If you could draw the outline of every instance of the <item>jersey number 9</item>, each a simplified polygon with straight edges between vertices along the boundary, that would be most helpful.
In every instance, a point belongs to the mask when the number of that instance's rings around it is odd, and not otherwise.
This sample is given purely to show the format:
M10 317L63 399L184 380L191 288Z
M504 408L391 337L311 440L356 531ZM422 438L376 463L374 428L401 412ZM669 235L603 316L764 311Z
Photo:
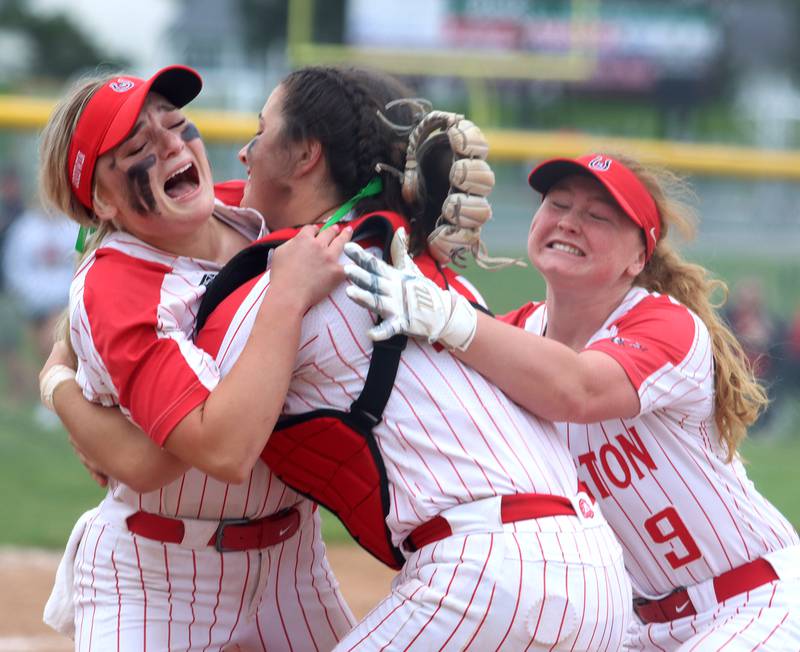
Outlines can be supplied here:
M647 519L644 523L644 527L654 542L659 543L665 543L672 542L673 550L664 556L674 570L701 558L701 552L684 523L679 516L674 507L668 507ZM675 551L675 538L683 549Z

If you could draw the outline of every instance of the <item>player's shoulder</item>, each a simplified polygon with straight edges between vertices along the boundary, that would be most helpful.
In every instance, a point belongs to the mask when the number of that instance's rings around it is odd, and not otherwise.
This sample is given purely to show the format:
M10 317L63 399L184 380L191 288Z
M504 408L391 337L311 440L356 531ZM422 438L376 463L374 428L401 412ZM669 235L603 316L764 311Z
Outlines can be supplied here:
M531 301L516 309L504 314L496 316L499 320L524 329L533 317L542 316L545 310L545 302L541 301Z
M79 270L76 279L82 278L82 290L80 294L88 314L95 320L118 322L125 315L154 313L161 300L162 289L165 279L173 270L168 257L164 258L158 256L142 257L125 247L103 246L93 253Z
M114 240L98 248L86 262L86 267L92 279L92 284L98 284L104 287L115 287L119 292L136 291L142 281L152 283L154 279L159 279L172 271L176 258L154 249L143 243L127 242L123 240Z
M624 300L620 310L621 314L616 321L616 325L632 325L642 322L659 323L665 326L681 330L695 328L696 316L689 308L672 297L668 295L650 292L641 288L635 288Z
M668 343L674 358L680 359L689 351L699 338L708 338L708 330L700 318L686 306L670 296L648 291L641 288L634 288L623 303L621 314L612 324L621 336L636 333L638 338Z

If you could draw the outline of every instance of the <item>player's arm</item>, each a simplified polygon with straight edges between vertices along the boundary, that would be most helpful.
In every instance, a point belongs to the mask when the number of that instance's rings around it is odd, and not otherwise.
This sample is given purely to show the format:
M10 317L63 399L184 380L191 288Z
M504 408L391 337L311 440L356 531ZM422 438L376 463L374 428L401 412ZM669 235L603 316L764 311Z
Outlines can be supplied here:
M85 399L75 377L76 358L65 340L56 340L39 377L42 402L57 413L67 429L71 443L81 461L98 484L105 486L110 475L142 493L157 489L167 484L184 472L186 465L157 447L116 408L104 408Z
M115 478L138 492L144 493L159 489L179 477L189 468L187 464L158 446L142 431L125 417L118 408L100 406L85 399L79 386L74 380L65 380L54 389L52 400L55 410L68 432L73 445L89 470Z
M497 385L513 400L544 419L577 423L591 423L613 418L629 418L639 413L640 403L638 393L622 366L611 356L599 351L586 350L577 352L565 345L526 331L476 311L477 322L475 336L466 351L452 351L457 357L477 370Z
M407 254L402 234L399 230L392 244L393 268L351 242L344 251L357 264L345 266L346 275L352 284L347 290L348 296L361 305L380 314L385 320L369 332L371 339L382 340L400 332L423 337L443 344L462 360L482 373L528 410L548 420L590 423L606 419L636 416L640 408L638 393L621 365L609 355L594 351L577 352L561 343L541 337L477 312L462 295L439 288L422 274Z
M345 242L349 240L352 231L345 229L338 236L334 228L317 234L317 227L306 227L294 238L275 250L272 260L270 283L240 357L202 404L187 414L174 428L165 440L164 447L193 466L224 482L239 483L247 479L280 415L293 371L305 312L324 297L345 278L338 260Z

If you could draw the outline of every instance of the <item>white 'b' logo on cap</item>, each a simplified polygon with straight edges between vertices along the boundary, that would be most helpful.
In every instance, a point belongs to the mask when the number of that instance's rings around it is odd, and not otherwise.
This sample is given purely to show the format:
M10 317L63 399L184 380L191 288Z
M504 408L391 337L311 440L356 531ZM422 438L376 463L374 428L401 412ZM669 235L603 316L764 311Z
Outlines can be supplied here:
M118 78L117 80L110 83L109 85L112 90L118 93L122 93L126 92L134 87L134 83L127 79L122 78Z
M612 160L605 157L601 155L597 155L588 163L588 167L600 171L607 171L611 166Z

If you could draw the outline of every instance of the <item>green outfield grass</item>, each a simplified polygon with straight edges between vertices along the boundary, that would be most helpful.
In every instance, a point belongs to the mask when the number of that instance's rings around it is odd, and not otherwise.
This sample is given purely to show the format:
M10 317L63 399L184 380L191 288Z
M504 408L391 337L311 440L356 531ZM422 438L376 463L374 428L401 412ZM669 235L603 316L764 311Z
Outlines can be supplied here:
M81 513L99 502L105 492L94 484L73 453L63 429L47 430L36 425L27 409L4 409L0 421L0 544L21 546L54 547L63 546L74 522Z
M796 529L800 529L800 483L797 472L797 466L800 459L800 433L795 425L795 431L788 433L783 433L779 436L766 439L750 439L743 448L743 455L747 463L748 475L758 489L775 504L792 523Z

